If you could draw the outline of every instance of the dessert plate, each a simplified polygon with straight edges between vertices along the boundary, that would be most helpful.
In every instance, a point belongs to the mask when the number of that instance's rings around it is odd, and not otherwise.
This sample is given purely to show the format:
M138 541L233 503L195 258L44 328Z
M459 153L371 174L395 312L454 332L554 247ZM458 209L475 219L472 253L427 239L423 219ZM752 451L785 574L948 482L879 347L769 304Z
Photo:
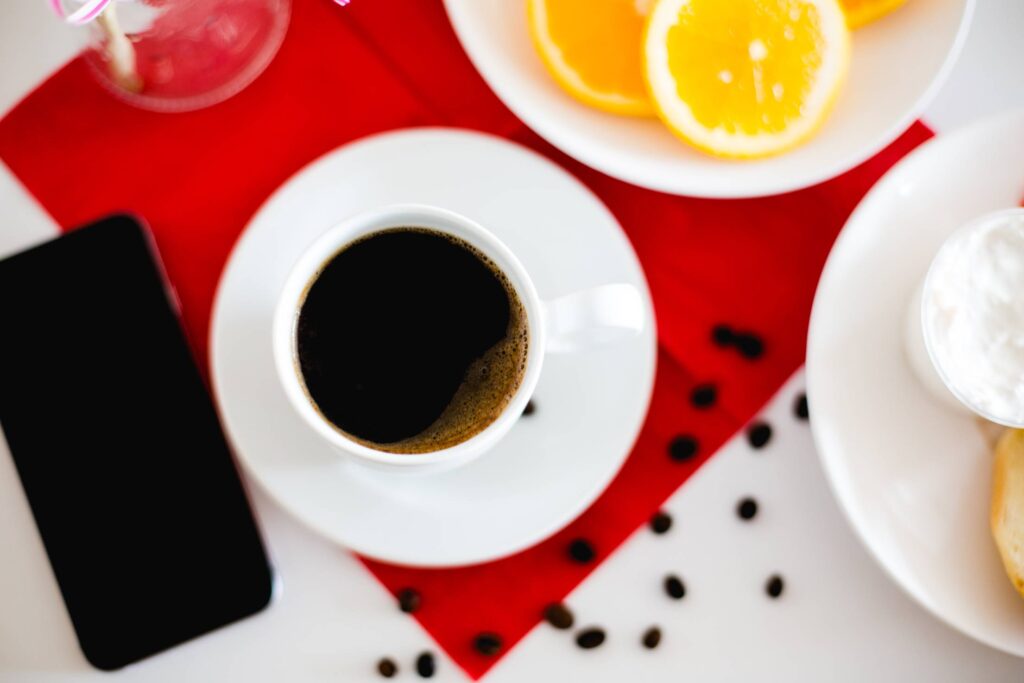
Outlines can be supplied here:
M559 87L545 69L532 44L526 20L526 0L444 0L448 15L462 44L478 71L504 103L527 125L565 153L606 174L643 187L681 195L724 198L769 195L806 187L834 177L872 156L904 131L930 101L955 61L970 23L974 0L915 0L880 20L854 32L849 77L834 111L819 133L807 143L783 155L755 161L731 161L708 156L679 141L656 119L623 117L601 112L576 101Z
M541 541L571 521L603 491L627 457L644 420L653 385L656 351L653 311L640 263L614 217L588 189L552 162L515 144L479 133L448 129L415 129L383 134L352 143L318 159L282 186L256 214L238 242L222 276L214 308L210 342L213 386L227 433L245 470L283 507L319 533L363 555L394 563L422 566L462 566L503 557ZM543 299L610 282L629 282L638 287L645 299L648 321L642 335L612 347L591 352L548 356L534 398L536 412L523 418L494 450L454 471L416 476L371 470L343 458L300 421L275 374L271 346L271 321L276 298L292 265L309 243L342 219L371 208L397 203L424 203L451 209L480 223L511 248L530 273Z
M1018 205L1024 195L1024 109L930 140L891 169L861 203L839 236L825 267L814 302L808 344L807 373L812 426L822 463L842 509L865 544L896 582L932 613L964 633L1001 650L1024 657L1024 605L1004 573L988 526L992 449L988 424L951 408L920 385L904 354L904 335L909 301L940 245L953 230L980 214Z

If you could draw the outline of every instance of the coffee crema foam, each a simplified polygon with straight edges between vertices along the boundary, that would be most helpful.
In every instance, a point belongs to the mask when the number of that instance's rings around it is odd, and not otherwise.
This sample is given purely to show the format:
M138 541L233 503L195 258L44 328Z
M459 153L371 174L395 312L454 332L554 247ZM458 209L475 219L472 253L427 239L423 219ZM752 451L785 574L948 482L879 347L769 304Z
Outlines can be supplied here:
M508 406L524 379L529 350L530 336L526 310L508 277L488 256L461 238L428 228L409 226L384 229L362 237L344 246L327 259L312 277L302 296L296 323L296 368L304 391L319 414L337 431L355 442L380 451L399 454L422 454L450 448L471 439L496 421ZM310 293L334 262L351 250L383 236L403 233L419 234L441 239L470 254L485 267L502 288L508 304L508 318L503 337L469 362L462 372L461 381L442 411L427 427L417 433L395 441L381 441L358 434L340 424L343 420L323 409L307 383L306 374L317 371L303 365L303 313ZM416 330L407 330L411 339L415 339ZM350 334L359 334L358 327Z
M508 405L521 384L525 371L529 343L525 320L525 310L521 310L520 333L513 332L470 365L460 386L440 417L422 433L399 442L387 444L366 441L350 435L353 439L371 447L395 453L415 454L447 449L468 440L497 420ZM517 324L510 319L510 328Z

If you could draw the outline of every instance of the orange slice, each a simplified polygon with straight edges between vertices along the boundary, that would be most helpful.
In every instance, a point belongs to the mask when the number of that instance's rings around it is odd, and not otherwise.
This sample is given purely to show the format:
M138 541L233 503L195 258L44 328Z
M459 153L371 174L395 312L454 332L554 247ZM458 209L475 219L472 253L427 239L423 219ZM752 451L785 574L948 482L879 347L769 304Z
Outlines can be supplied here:
M561 86L579 100L606 111L629 115L652 115L653 109L644 83L641 47L646 10L650 0L527 0L530 30L536 47L547 68Z
M847 17L847 23L850 28L857 28L873 21L889 13L904 4L906 0L840 0L842 6Z
M807 140L825 120L844 82L850 51L849 34L839 0L658 0L651 12L644 40L645 73L658 113L675 134L699 148L717 156L747 158L777 154Z

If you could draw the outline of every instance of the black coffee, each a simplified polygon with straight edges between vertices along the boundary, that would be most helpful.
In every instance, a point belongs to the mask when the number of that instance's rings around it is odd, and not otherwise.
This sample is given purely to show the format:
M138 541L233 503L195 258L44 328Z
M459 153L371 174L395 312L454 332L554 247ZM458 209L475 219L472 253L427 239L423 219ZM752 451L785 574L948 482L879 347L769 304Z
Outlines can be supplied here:
M423 453L456 445L481 431L500 415L522 381L529 346L525 310L508 280L486 256L464 241L427 229L409 227L380 231L346 246L323 265L308 288L298 316L296 334L298 365L308 394L322 415L342 432L370 446L397 453Z

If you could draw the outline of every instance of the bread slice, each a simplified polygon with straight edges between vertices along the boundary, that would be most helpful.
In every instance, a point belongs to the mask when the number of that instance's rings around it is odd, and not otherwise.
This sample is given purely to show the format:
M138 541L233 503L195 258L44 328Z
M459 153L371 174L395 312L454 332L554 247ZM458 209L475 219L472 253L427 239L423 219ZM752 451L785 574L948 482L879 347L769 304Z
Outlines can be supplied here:
M991 530L1008 576L1018 592L1024 598L1024 430L1011 429L1006 431L998 441L995 451L995 462L990 517Z

